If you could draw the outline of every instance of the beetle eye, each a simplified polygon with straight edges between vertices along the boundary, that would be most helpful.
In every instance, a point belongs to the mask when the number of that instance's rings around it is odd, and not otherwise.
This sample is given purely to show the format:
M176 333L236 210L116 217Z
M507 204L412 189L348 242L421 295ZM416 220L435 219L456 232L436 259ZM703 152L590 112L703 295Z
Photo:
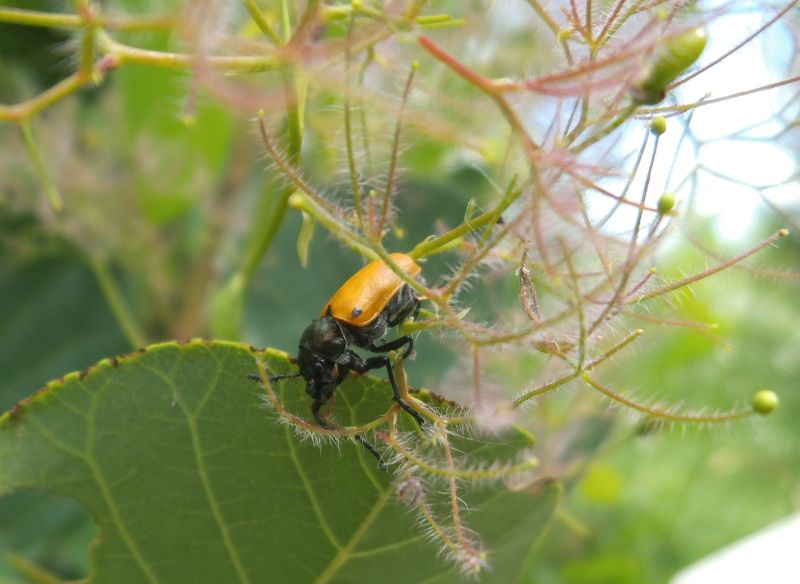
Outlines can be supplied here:
M325 368L325 366L323 362L318 360L313 362L312 366L311 366L315 373L320 373L324 372Z

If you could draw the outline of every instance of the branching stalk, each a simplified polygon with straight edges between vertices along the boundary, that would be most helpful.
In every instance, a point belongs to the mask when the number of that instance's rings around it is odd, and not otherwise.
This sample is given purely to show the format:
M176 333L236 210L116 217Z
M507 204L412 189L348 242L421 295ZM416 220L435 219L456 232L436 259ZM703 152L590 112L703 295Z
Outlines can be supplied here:
M777 232L753 248L739 255L700 273L676 281L668 285L651 291L625 301L626 304L634 304L649 300L669 293L702 280L722 271L744 260L771 245L778 239L788 235L788 230L782 229Z

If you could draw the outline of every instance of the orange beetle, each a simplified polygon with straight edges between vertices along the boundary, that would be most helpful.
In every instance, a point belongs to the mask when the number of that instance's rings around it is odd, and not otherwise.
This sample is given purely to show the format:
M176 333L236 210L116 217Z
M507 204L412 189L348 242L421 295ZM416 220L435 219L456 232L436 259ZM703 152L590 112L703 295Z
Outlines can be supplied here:
M331 428L330 423L320 414L320 409L333 395L339 384L353 371L360 373L385 367L396 401L422 426L423 418L403 400L389 358L385 355L377 355L364 359L352 350L352 345L377 353L384 353L404 347L404 359L413 351L414 342L410 336L403 336L380 345L374 343L385 335L388 329L418 315L421 301L412 287L406 283L381 260L375 260L351 276L334 294L325 306L320 316L306 328L300 339L298 358L299 373L271 378L274 380L302 375L306 381L306 392L312 399L311 412L321 427ZM418 278L422 268L409 255L394 252L390 257L411 277ZM375 449L360 439L362 444L380 459Z
M329 315L341 322L354 327L361 328L370 324L384 314L391 300L400 301L398 293L404 288L413 297L413 290L381 260L375 260L357 272L342 285L327 303L320 316ZM394 253L389 256L403 271L412 277L418 277L421 271L420 267L410 256L400 253ZM417 301L415 310L420 305Z

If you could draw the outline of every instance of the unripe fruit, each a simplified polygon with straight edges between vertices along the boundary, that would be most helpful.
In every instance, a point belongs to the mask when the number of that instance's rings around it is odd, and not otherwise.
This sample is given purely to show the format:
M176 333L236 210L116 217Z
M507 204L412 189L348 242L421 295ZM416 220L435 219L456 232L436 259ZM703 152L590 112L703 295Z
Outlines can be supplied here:
M658 214L664 215L670 212L674 208L675 204L675 196L671 193L664 193L659 199L657 204Z
M667 123L666 119L662 116L655 116L651 121L650 130L654 135L659 136L666 132L667 128Z
M765 415L770 413L776 409L779 404L779 400L776 394L772 391L765 389L756 392L753 398L752 405L754 411L759 414Z

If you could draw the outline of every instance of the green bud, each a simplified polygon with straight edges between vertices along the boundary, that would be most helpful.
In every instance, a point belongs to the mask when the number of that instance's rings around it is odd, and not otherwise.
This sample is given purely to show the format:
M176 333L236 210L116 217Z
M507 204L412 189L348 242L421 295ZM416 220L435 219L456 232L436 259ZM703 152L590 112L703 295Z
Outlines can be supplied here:
M651 105L656 104L663 100L666 94L666 88L670 84L695 63L705 48L706 42L706 34L700 27L689 31L674 38L667 43L658 54L646 77L632 88L632 95L635 103Z
M665 133L667 129L667 123L666 119L662 116L655 116L651 121L650 130L654 135L659 136Z
M302 210L306 204L305 196L298 192L296 192L289 196L288 201L288 205L293 208Z
M659 199L657 205L658 213L662 215L668 214L674 208L675 204L675 196L671 193L664 193Z
M310 244L313 238L315 223L314 219L305 212L302 212L302 216L303 220L302 225L297 242L297 251L300 262L303 268L306 268L308 263L308 256Z
M759 414L766 415L775 410L779 404L778 396L772 391L766 389L762 389L755 394L752 401L752 406L754 411Z

